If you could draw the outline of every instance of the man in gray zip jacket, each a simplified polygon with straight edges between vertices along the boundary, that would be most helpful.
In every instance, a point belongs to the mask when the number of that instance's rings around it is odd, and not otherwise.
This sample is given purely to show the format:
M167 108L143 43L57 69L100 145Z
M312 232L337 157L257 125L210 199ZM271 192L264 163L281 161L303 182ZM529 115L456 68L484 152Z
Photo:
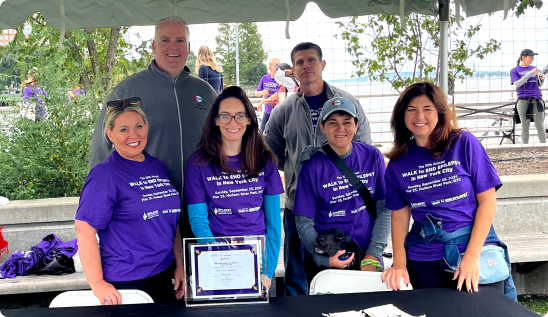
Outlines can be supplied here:
M283 221L285 234L284 246L285 286L287 295L308 295L308 285L304 268L304 257L302 245L297 231L293 211L298 175L300 169L299 158L302 151L308 145L320 146L328 140L317 126L318 118L325 101L335 97L342 97L350 99L356 106L359 125L354 140L372 144L371 134L369 123L359 102L350 94L323 81L322 74L325 67L321 49L318 45L308 42L304 42L295 46L291 52L292 68L293 72L300 83L300 90L286 99L279 105L274 108L264 133L265 141L277 156L279 169L284 171L285 187L285 208Z
M169 17L162 20L157 24L155 38L152 45L155 58L146 70L137 73L125 79L116 86L106 100L107 101L132 97L140 97L149 125L148 141L145 150L151 155L161 160L167 167L170 179L173 185L181 194L181 201L183 190L183 175L188 158L194 152L203 132L203 126L216 94L212 87L206 82L196 77L190 75L190 70L185 65L190 51L188 26L185 21L177 17ZM92 139L89 157L90 169L108 157L114 147L105 135L106 102L100 113ZM180 226L183 236L192 236L187 218Z

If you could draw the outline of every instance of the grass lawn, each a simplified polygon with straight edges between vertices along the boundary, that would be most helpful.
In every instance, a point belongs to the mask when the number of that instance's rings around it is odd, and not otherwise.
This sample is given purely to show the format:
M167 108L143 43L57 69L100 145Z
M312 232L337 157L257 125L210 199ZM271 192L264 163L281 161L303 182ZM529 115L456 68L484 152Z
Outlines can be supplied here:
M520 295L519 297L518 295L518 300L521 304L538 313L542 315L543 316L547 314L548 310L548 295Z

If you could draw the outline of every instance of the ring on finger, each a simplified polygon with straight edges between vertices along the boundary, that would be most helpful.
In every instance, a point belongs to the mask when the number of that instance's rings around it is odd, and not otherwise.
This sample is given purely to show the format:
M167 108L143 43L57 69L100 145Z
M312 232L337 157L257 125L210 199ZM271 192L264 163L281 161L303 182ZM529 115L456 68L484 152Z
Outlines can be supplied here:
M108 303L110 301L110 297L109 299L108 297L104 299L105 303Z

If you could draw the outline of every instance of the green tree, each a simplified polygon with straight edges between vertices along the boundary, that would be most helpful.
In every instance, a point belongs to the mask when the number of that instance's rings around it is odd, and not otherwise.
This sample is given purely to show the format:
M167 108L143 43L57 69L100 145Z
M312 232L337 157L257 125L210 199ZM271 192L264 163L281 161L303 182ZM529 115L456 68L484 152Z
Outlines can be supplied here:
M518 17L523 14L524 14L524 10L528 8L536 8L537 10L541 8L543 4L543 0L520 0L516 5L514 9Z
M61 85L56 87L71 87L77 82L89 92L95 91L99 95L103 96L108 93L117 81L126 76L144 68L149 55L146 42L140 45L132 45L123 35L128 32L128 27L120 27L101 29L91 29L67 30L64 35L62 49L58 48L60 31L50 27L41 14L36 14L29 17L26 22L32 26L32 31L27 37L22 33L23 25L17 28L17 33L14 39L10 44L8 52L13 53L16 57L16 63L23 73L21 77L26 77L27 71L33 67L38 67L41 82L55 78L62 79L65 83L56 83ZM130 56L139 56L131 59ZM131 54L134 50L137 54Z
M362 18L354 17L346 24L337 22L342 31L341 36L346 42L346 48L353 57L352 63L357 69L354 75L360 76L365 75L369 76L371 80L384 82L388 81L396 91L400 92L406 87L412 83L426 80L438 82L439 55L435 63L430 62L432 56L436 56L440 43L438 17L425 16L415 13L407 13L406 18L406 28L401 28L399 16L380 14ZM471 26L462 34L453 30L451 34L452 48L449 52L449 72L450 82L472 75L472 70L464 66L466 59L474 57L482 59L488 54L499 50L501 46L500 42L492 39L473 48L469 47L472 37L480 30L481 24L476 26ZM368 59L369 54L374 56ZM365 37L368 33L371 37Z
M4 47L0 47L0 90L4 90L6 87L17 86L21 84L21 71L15 64L15 55L5 51L9 48Z
M27 38L23 35L22 26L17 29L17 34L3 56L9 53L15 57L15 66L21 68L21 78L26 79L27 70L37 66L39 85L49 93L49 97L45 99L47 117L37 122L15 115L23 105L20 98L7 100L14 108L14 113L2 117L2 130L0 130L0 169L2 173L0 180L0 196L5 196L11 199L26 199L67 196L78 196L88 173L88 152L99 109L98 105L104 101L104 97L118 81L131 74L145 68L150 57L150 42L143 42L139 45L133 45L127 41L127 28L68 30L63 37L63 48L58 48L60 32L51 28L40 14L29 17L27 23L32 24L32 32ZM67 92L77 82L86 89L86 95L69 101ZM35 98L28 99L30 109L34 108Z
M97 106L99 100L91 94L77 98L67 103L66 92L58 93L54 90L50 90L47 106L48 118L35 122L19 116L4 116L3 128L0 132L0 169L2 173L0 180L0 195L13 200L18 199L30 199L56 197L78 196L88 174L88 151L95 123L99 110ZM11 106L17 103L8 101Z
M257 85L262 77L268 72L268 70L264 63L266 61L267 55L264 49L262 38L258 31L257 24L252 22L248 22L239 24L239 46L240 50L239 54L240 60L240 76L242 84L252 84Z
M248 22L239 24L239 53L240 79L242 85L249 84L258 84L260 78L268 72L268 70L264 63L266 59L267 55L264 49L262 38L258 31L256 23ZM236 57L235 26L227 23L223 23L219 25L216 41L217 46L215 52L218 62L223 68L223 79L225 84L233 86L236 82Z
M197 58L194 52L191 50L187 59L186 66L189 67L191 74L196 76L197 74L195 66L196 66L196 58Z
M218 29L218 33L215 39L216 43L216 48L214 54L216 57L218 62L223 69L223 81L225 85L233 85L236 83L235 42L235 29L234 25L227 23L220 23Z

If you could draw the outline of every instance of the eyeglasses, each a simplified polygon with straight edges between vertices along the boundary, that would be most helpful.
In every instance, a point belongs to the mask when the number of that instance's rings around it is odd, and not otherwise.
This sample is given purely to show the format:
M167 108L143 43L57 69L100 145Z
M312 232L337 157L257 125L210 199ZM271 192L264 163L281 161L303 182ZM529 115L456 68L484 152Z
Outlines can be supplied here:
M107 113L109 113L113 111L118 109L122 110L122 111L128 107L133 106L137 106L141 108L142 110L142 107L141 98L137 97L129 97L131 98L113 100L107 102Z
M235 121L235 122L240 124L245 122L247 118L247 115L245 114L237 114L233 116L226 114L221 114L217 116L219 120L219 122L225 124L229 124L232 120L233 117Z

